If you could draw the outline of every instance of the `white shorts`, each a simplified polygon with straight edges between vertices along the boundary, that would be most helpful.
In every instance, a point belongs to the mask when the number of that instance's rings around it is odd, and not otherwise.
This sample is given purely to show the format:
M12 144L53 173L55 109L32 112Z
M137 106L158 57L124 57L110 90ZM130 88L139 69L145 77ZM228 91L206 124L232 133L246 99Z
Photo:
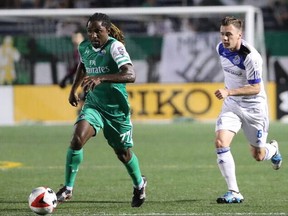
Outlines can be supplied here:
M217 119L215 131L222 130L228 130L237 133L242 128L246 137L250 144L256 147L263 147L266 143L268 134L269 122L268 114L267 109L267 104L257 104L252 106L251 104L247 104L247 107L240 106L236 101L227 98L224 102L221 112Z

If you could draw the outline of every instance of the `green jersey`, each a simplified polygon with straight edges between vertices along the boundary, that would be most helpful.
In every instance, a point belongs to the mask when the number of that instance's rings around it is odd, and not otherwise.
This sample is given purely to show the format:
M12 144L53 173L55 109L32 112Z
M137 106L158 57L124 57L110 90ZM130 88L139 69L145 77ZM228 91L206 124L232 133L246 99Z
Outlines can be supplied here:
M125 48L123 44L117 40L111 37L110 36L107 42L102 48L94 48L88 40L84 40L79 46L80 60L84 65L88 76L97 76L107 74L114 74L119 72L119 68L123 65L128 63L132 64L130 57ZM103 82L94 88L94 90L89 91L86 97L85 101L85 105L96 109L105 115L106 114L111 117L118 117L124 115L122 114L128 115L130 110L128 99L128 95L126 89L126 83L109 83Z

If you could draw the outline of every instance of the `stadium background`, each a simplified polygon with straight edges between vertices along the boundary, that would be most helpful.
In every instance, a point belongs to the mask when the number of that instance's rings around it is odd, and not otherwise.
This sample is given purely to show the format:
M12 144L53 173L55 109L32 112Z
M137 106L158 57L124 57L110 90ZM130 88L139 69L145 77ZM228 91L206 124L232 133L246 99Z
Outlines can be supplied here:
M10 124L28 122L73 122L78 110L70 106L66 100L70 88L60 88L59 83L67 72L67 68L73 63L73 45L71 41L71 35L79 26L73 26L73 21L52 22L44 22L39 19L29 20L29 26L23 25L24 21L0 19L0 41L3 46L8 39L12 39L14 48L19 53L14 58L16 77L11 83L1 77L0 95L1 101L0 124ZM216 101L213 95L215 89L222 85L222 76L213 77L208 69L199 70L198 75L201 71L201 77L194 76L183 79L168 79L171 75L161 74L161 56L163 51L167 46L167 39L171 45L174 39L166 36L169 34L177 37L181 26L177 20L170 20L170 25L165 29L166 20L162 18L157 26L145 25L136 21L114 21L124 32L126 36L126 45L136 69L138 75L136 84L128 85L134 120L169 120L174 119L211 120L215 119L221 106L221 101ZM265 32L265 43L267 51L267 59L269 71L267 79L267 90L269 98L270 120L277 120L284 119L288 114L288 98L287 94L288 72L288 47L285 41L288 35L287 19L288 15L287 2L274 0L264 1L259 5L259 1L228 1L200 1L179 1L175 0L159 1L94 1L1 1L2 9L54 8L117 7L170 6L227 5L247 4L261 7L264 16ZM218 22L207 19L193 20L193 26L195 31L208 35L212 42L216 36L210 33L218 30ZM217 68L216 62L211 68ZM283 16L275 16L280 14L279 7ZM212 54L210 61L215 58ZM4 64L3 57L0 64Z

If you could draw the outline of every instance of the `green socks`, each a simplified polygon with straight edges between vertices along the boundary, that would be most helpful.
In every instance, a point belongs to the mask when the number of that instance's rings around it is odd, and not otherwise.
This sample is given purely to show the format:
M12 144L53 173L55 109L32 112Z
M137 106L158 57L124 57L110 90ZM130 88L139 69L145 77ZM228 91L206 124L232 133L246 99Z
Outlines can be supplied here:
M76 176L77 175L80 163L83 161L83 149L79 150L73 150L69 147L67 151L66 163L65 182L65 186L72 187L73 187L75 182ZM142 182L142 178L140 169L138 159L135 154L132 151L132 156L130 160L127 164L124 164L128 172L132 179L134 186L139 186Z
M138 159L134 153L132 151L132 156L130 160L127 164L124 164L128 172L132 179L134 186L139 186L142 182L142 178L140 169Z
M83 161L83 149L79 150L73 150L69 147L67 151L66 162L65 182L65 186L73 187L76 177L80 163Z

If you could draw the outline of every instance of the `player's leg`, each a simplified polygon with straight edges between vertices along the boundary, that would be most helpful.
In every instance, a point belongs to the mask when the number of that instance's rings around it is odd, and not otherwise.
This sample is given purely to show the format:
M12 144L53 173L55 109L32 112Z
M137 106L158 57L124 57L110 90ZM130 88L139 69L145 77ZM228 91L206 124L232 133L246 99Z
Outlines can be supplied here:
M272 140L268 143L266 143L262 146L264 147L255 147L251 142L251 153L253 157L254 157L256 161L271 160L273 169L277 170L280 169L280 168L282 164L282 157L279 150L279 146L277 141L276 140Z
M95 136L98 132L103 126L102 118L98 111L90 107L86 103L86 106L82 108L81 112L79 115L75 125L74 130L73 136L66 154L66 158L65 181L65 185L56 193L58 201L64 201L72 197L72 192L76 177L81 163L83 159L83 147L88 140L93 136Z
M222 175L226 182L228 188L228 192L216 199L217 203L238 203L244 200L243 196L240 194L238 186L236 177L235 164L233 156L230 149L230 146L234 136L238 132L241 127L241 122L238 116L231 112L227 112L225 113L221 113L217 121L216 130L216 134L215 143L217 158L217 163Z
M73 135L70 146L67 151L66 168L66 176L65 185L71 187L73 187L75 180L79 167L79 166L83 159L83 147L88 140L93 136L95 135L95 131L93 127L85 120L81 120L83 121L78 122L75 126L74 134Z
M139 189L141 189L143 185L143 179L141 174L139 162L137 157L135 153L130 150L132 149L129 148L127 149L114 149L115 152L118 158L125 166L133 182L134 186L138 188Z
M126 120L119 123L119 121L113 121L105 120L105 126L103 131L106 138L109 144L114 150L118 158L124 165L126 169L132 180L134 186L133 189L133 196L131 206L134 207L140 207L144 203L146 196L145 190L147 183L146 177L142 176L141 172L138 158L134 152L130 150L133 146L132 131L132 124L129 117L127 117Z
M145 176L142 176L138 159L135 153L131 151L130 147L127 149L114 149L115 152L119 160L123 163L127 170L127 171L131 178L133 183L133 196L131 204L132 207L139 207L144 203L146 196L146 191L145 191L147 183L147 180Z
M88 140L93 136L95 135L95 131L94 129L90 124L90 123L85 120L82 120L77 123L76 123L72 139L69 148L67 149L66 158L65 181L65 185L56 193L58 202L62 202L71 198L72 196L72 192L75 181L79 168L80 165L83 160L83 147Z
M278 170L280 167L282 163L282 158L279 149L278 143L276 140L272 140L268 143L267 144L268 129L269 125L268 118L265 118L265 113L259 110L259 113L254 113L253 117L248 111L245 115L246 120L243 124L243 130L246 137L249 140L251 148L251 153L253 157L256 161L271 160L273 169Z
M220 130L216 132L216 139L215 141L217 157L217 163L222 175L224 178L226 182L228 190L228 192L223 195L215 200L219 203L238 203L243 201L244 199L242 195L240 194L238 186L236 177L235 164L233 156L230 150L230 144L235 134L236 133L226 130Z

